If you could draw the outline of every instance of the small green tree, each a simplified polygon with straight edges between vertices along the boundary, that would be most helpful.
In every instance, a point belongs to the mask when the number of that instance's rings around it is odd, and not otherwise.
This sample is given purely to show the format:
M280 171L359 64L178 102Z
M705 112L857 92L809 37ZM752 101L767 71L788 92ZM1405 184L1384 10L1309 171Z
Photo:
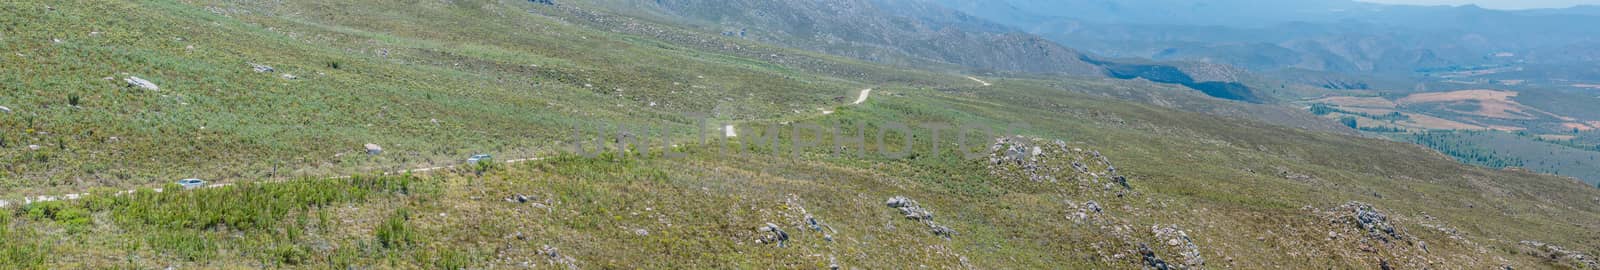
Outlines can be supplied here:
M1359 128L1358 121L1355 117L1347 117L1349 116L1340 118L1340 122L1344 125L1350 128Z
M1326 104L1320 103L1316 103L1311 106L1309 110L1312 113L1316 115L1326 115L1330 113L1335 112L1335 109Z

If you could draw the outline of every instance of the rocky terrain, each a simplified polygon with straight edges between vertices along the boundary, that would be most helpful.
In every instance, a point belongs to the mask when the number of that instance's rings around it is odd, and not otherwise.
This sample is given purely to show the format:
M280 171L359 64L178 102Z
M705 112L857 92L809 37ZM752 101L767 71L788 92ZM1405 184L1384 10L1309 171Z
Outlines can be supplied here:
M0 59L0 116L0 196L59 194L61 199L0 205L0 268L43 269L389 269L1272 269L1591 269L1600 244L1600 189L1532 171L1471 167L1419 146L1358 136L1299 108L1213 99L1168 79L1258 85L1262 81L1228 66L1145 63L1128 80L1074 71L1079 55L1018 35L1010 45L985 45L1001 36L974 18L900 1L498 1L476 0L424 1L402 5L381 1L92 1L0 2L0 46L17 49ZM210 181L204 188L187 188L174 182L195 176ZM839 133L797 131L807 124L846 128ZM566 151L591 141L604 153ZM685 4L750 9L718 13ZM878 17L872 14L904 12L926 16ZM784 146L810 138L817 148ZM924 43L900 43L907 37L932 39ZM917 126L907 131L893 130L898 122Z

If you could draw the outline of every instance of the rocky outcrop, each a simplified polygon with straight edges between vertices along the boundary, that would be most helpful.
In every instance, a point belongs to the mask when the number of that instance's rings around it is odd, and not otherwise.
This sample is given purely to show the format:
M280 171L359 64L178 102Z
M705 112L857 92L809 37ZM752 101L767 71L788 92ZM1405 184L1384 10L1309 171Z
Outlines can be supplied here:
M136 87L152 91L159 91L159 86L147 80L135 76L131 76L124 79L125 82L131 87Z
M261 64L253 63L246 63L252 67L253 71L260 73L266 73L275 72L275 69L273 67Z
M1369 239L1385 243L1390 243L1400 241L1406 241L1410 238L1391 223L1387 214L1378 210L1369 204L1352 201L1335 208L1333 217L1330 222L1338 224L1347 224L1355 227L1366 234Z
M1120 174L1116 166L1109 158L1097 151L1071 147L1067 142L1059 140L1050 141L1020 136L996 138L990 146L987 166L990 173L1004 179L1014 179L1038 182L1057 182L1070 181L1081 186L1088 186L1092 185L1121 194L1132 189L1127 177Z
M1205 261L1200 252L1198 245L1194 243L1186 231L1182 230L1176 225L1169 225L1167 226L1152 226L1152 232L1156 239L1167 245L1170 248L1178 250L1182 268L1197 268L1204 265Z
M1155 252L1146 245L1141 243L1139 246L1138 252L1145 267L1149 269L1164 270L1172 269L1164 260L1159 259Z
M1530 241L1526 240L1520 242L1522 245L1522 253L1538 257L1547 259L1558 265L1570 267L1574 269L1600 269L1600 262L1593 256L1575 251L1559 246L1537 241Z
M757 231L763 233L763 236L756 241L759 243L776 243L778 247L787 247L787 243L790 238L788 233L776 224L771 223L767 223L763 226L758 228Z
M888 207L897 209L907 219L919 222L929 228L930 232L937 236L943 237L949 239L958 233L956 231L946 226L940 225L933 220L934 216L932 211L922 207L918 202L904 196L894 196L885 201Z

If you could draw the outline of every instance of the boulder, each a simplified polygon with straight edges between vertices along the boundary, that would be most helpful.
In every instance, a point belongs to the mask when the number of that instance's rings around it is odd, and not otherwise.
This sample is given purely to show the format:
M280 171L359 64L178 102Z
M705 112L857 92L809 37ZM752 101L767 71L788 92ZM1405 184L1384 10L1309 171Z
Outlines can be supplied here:
M933 234L946 238L950 238L956 234L956 231L945 226L939 225L930 225Z
M275 72L274 68L270 66L254 63L246 63L252 66L253 71L260 73L266 73Z
M926 209L919 206L910 206L906 207L900 207L899 209L906 218L908 219L920 221L927 220L932 220L934 216L932 212Z
M805 217L805 221L808 227L814 231L819 232L823 232L823 225L812 216L808 215Z
M893 208L898 208L908 206L913 203L909 198L902 196L896 196L891 198L886 201L887 206Z
M1169 270L1170 266L1164 261L1158 258L1154 252L1146 244L1140 244L1138 251L1145 265L1151 269L1164 270Z
M767 223L765 226L758 228L758 231L771 234L761 238L758 242L767 243L771 243L776 242L779 247L786 247L786 243L790 236L777 225L772 223Z
M370 155L377 155L382 153L383 149L378 145L369 143L364 145L366 152Z
M135 76L131 76L123 80L130 86L137 87L148 90L155 91L159 91L159 87L155 84L147 80Z
M504 198L505 201L513 203L526 203L535 199L532 197L520 194L517 194Z

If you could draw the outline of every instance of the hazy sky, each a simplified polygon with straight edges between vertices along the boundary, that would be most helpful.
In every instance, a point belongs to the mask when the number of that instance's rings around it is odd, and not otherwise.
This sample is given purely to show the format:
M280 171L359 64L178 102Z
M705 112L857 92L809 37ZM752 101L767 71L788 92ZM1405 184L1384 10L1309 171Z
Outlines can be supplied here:
M1394 4L1437 5L1454 5L1475 4L1481 7L1497 9L1518 9L1541 8L1560 8L1569 7L1577 5L1600 5L1600 0L1358 0L1361 1Z

